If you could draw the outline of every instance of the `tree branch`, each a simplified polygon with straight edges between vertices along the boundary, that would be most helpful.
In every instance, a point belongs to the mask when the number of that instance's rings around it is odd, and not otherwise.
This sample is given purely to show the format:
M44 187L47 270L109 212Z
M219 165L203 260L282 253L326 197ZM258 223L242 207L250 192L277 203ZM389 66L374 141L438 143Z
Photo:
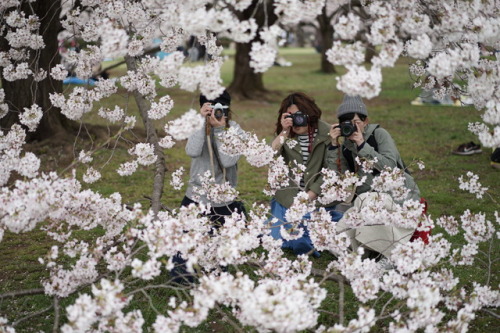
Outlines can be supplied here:
M497 319L500 319L500 315L497 314L490 310L484 308L480 310L484 312L485 312Z
M123 60L119 62L109 66L101 70L96 76L102 76L103 73L109 70L113 69L122 65L126 63L126 60ZM154 47L144 52L144 55L147 55L155 53L161 51L160 45L156 47Z
M33 295L44 294L45 292L46 291L42 288L37 288L39 289L34 289L24 290L9 292L2 294L0 294L0 299L11 297L26 296Z
M55 295L53 299L54 314L53 333L57 333L59 330L60 311L59 300Z
M156 167L154 178L152 198L152 209L155 215L157 215L161 208L161 198L164 186L164 181L166 169L163 150L159 145L159 141L157 133L152 120L149 118L147 113L150 108L150 103L145 97L136 90L132 93L134 97L142 118L147 134L147 142L153 145L155 154L157 157L155 164L155 169ZM125 58L128 70L133 71L137 71L136 61L134 58L127 55Z
M339 287L339 323L340 325L344 325L344 301L345 291L343 279L338 281Z
M52 309L53 308L53 304L50 305L50 306L42 310L40 310L36 312L34 312L26 316L19 319L12 323L12 327L14 327L16 326L23 321L35 317L44 313Z

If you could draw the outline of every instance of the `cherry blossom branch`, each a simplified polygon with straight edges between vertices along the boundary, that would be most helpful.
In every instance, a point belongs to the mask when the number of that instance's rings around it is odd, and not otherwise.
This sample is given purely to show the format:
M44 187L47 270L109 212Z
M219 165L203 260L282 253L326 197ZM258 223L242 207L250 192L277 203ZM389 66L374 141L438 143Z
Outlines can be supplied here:
M125 130L124 128L121 128L114 136L110 137L104 142L92 150L87 153L90 155L94 154L97 151L103 148L108 145L111 141L116 140L118 139ZM82 163L79 159L75 159L71 164L61 171L61 174L63 174L75 167L77 165L81 163Z
M120 61L114 64L104 68L98 73L97 72L97 76L100 76L107 71L113 69L122 65L126 63L125 59L124 61ZM161 50L160 46L157 46L144 51L144 55L154 54L155 53L161 51Z
M497 314L488 309L484 308L480 310L482 310L482 311L487 313L497 319L500 319L500 315Z
M487 255L488 261L488 273L487 278L486 285L489 285L490 284L491 274L491 270L493 262L491 258L492 247L493 243L493 238L491 238L489 244L489 250Z
M317 269L312 267L311 272L314 276L322 276L323 278L320 283L324 282L326 280L331 280L333 281L345 283L345 284L350 285L349 281L344 277L344 276L331 273L328 273L324 270Z
M338 306L339 308L339 312L338 317L339 315L339 324L342 325L344 324L344 304L345 298L344 300L345 294L344 282L341 278L338 282L339 288L339 302Z
M59 331L60 310L60 309L58 296L54 296L53 299L54 314L53 333L55 333Z
M231 318L226 312L222 310L220 306L217 304L214 306L218 313L222 315L225 321L229 323L237 332L244 333L245 331L238 325L236 321Z
M162 314L161 313L161 312L157 310L153 303L153 301L147 292L143 289L141 289L141 292L148 300L149 305L152 310L158 315Z
M172 212L172 209L162 203L161 204L160 206L162 210ZM147 195L143 196L143 197L151 202L152 205L153 200L150 196L146 196Z
M46 308L32 313L13 322L12 325L14 327L21 323L22 322L29 319L43 314L49 311L53 308L54 305L52 303L50 306Z
M26 296L33 295L37 295L44 294L45 292L44 288L39 288L35 289L24 290L9 292L2 294L0 294L0 299L11 297Z
M391 298L385 303L380 312L380 316L384 316L383 315L385 311L385 310L390 303L391 303L394 298L393 294L392 296L391 294Z

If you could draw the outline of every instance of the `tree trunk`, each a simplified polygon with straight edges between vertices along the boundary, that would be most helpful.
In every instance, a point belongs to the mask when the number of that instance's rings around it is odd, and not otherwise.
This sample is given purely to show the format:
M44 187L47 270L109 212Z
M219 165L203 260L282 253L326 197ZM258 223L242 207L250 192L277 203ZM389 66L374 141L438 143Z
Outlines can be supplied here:
M375 46L371 44L368 43L367 48L366 46L365 57L364 62L367 63L371 63L372 59L376 54Z
M153 191L151 199L151 207L155 215L156 216L162 207L161 201L164 185L165 174L166 172L165 158L162 147L159 146L159 139L153 121L149 118L147 113L150 108L150 104L148 100L136 90L134 90L133 95L139 110L147 135L147 142L153 145L155 154L157 157L155 164L155 171L153 187ZM128 71L136 72L137 68L135 59L127 55L126 54L125 59Z
M251 44L249 43L241 44L243 43L236 43L236 48L234 72L233 80L228 89L231 95L239 97L241 99L254 99L265 94L266 90L263 83L262 73L255 73L250 66L250 57L249 53L251 49Z
M298 47L302 48L306 46L306 36L303 29L304 29L304 25L303 24L299 24L299 25L294 31L295 33L296 43Z
M2 87L5 92L5 100L9 107L9 112L4 118L0 119L0 126L3 130L7 130L15 123L19 123L19 115L25 108L29 108L35 103L42 108L44 113L36 132L28 132L27 141L46 139L60 132L67 132L72 122L62 115L59 109L53 107L49 99L49 93L62 92L62 82L54 80L48 74L45 79L39 82L34 81L32 75L27 79L10 82L2 78ZM40 31L46 47L36 51L31 49L29 61L32 70L43 69L48 73L53 66L60 63L60 56L58 52L58 43L57 36L61 28L60 20L59 20L61 9L60 1L38 1L28 4L24 1L21 8L26 15L34 14L41 18ZM0 50L8 51L9 45L2 35L0 41Z
M318 17L320 39L321 65L321 72L329 74L336 72L334 65L327 60L326 52L332 47L333 43L334 28L331 22L332 17L326 13L326 6L322 9L322 13Z
M242 99L259 99L264 97L268 91L266 90L264 86L262 73L255 73L250 66L250 58L249 53L251 50L251 43L261 41L260 37L258 36L248 43L236 43L236 48L235 63L233 75L233 80L227 89L231 94L233 98ZM237 12L239 20L247 20L253 17L259 27L270 26L278 19L273 10L273 1L265 1L263 5L260 0L253 0L252 5L242 12Z

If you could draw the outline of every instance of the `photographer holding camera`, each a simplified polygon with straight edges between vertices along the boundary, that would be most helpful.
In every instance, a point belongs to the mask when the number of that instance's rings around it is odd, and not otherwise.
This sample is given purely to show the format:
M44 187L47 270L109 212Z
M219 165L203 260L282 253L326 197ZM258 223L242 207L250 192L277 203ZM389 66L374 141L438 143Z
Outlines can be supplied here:
M357 172L360 177L366 176L368 180L362 185L355 190L357 195L371 191L371 185L373 178L377 176L384 167L399 168L407 171L405 167L395 143L390 134L378 124L369 124L367 110L365 105L359 96L354 96L344 95L343 101L337 111L337 116L339 123L333 125L330 130L331 145L327 154L327 163L330 169L334 169L342 173L346 171ZM405 186L410 189L410 193L407 199L420 200L420 193L418 188L412 177L407 172L405 173L406 181ZM376 156L377 161L372 173L367 173L357 166L355 162L356 157L369 160L373 160ZM342 137L346 138L341 145L339 140Z
M231 98L228 92L225 92L214 100L208 100L205 95L200 95L200 112L206 119L205 126L195 132L188 138L185 150L187 155L191 157L190 177L186 193L180 206L187 206L200 203L210 204L211 209L208 215L213 224L213 229L219 228L225 221L225 216L229 216L235 211L246 213L244 206L241 201L222 202L212 202L204 195L199 195L195 189L203 187L200 178L209 170L218 185L228 181L233 188L237 186L237 163L239 159L239 155L232 156L225 154L219 149L220 145L219 136L229 127L237 129L240 134L244 135L243 131L237 123L231 120L232 113L230 107ZM175 283L193 282L193 275L186 271L186 260L178 254L174 258L175 266L171 273Z
M330 129L331 145L328 149L326 160L328 167L341 173L348 171L355 172L361 177L366 176L366 181L356 188L356 198L351 207L343 214L347 218L351 212L360 210L366 205L370 205L373 200L382 200L386 209L390 211L395 209L395 205L401 204L406 200L416 200L424 205L423 214L425 214L426 208L425 200L420 198L420 191L413 178L409 173L404 164L394 141L389 133L377 124L369 124L367 110L365 105L360 97L345 95L342 102L337 111L338 124L334 124ZM337 232L346 232L351 240L351 247L355 250L361 245L370 251L364 253L384 261L380 262L384 268L391 268L389 259L392 250L397 244L407 242L416 238L420 238L426 243L430 231L417 231L413 228L405 228L389 225L368 225L355 228L348 227L342 218L336 225ZM394 199L389 194L373 192L371 185L373 181L385 167L404 169L405 180L404 187L410 191L405 199ZM361 159L371 160L378 159L370 173L366 172L354 162L357 156ZM344 142L340 144L340 137L344 137Z
M321 192L322 178L320 173L325 164L325 154L330 143L329 136L330 125L320 119L322 112L312 98L301 92L291 94L284 99L281 104L276 125L276 137L272 143L272 148L283 157L287 165L301 164L306 167L299 185L290 181L290 186L276 191L275 197L271 201L271 215L279 221L272 224L271 228L271 235L276 239L281 239L280 227L292 228L287 222L285 216L287 209L292 205L294 197L301 191L306 192L311 201L316 199ZM304 235L300 239L283 241L282 247L292 249L295 254L304 254L314 250L312 243L305 225L300 225L304 230ZM336 211L333 203L330 207L326 207L335 222L343 215ZM294 179L293 174L289 174L290 180ZM315 250L313 255L320 255ZM302 218L309 219L308 214Z
M212 202L203 195L197 195L195 189L202 186L200 178L206 171L210 171L216 183L220 183L229 182L233 188L237 186L237 163L239 159L240 155L232 156L225 154L219 150L220 143L218 137L221 134L229 127L236 128L243 136L243 132L238 124L231 120L232 113L230 107L231 98L228 92L224 91L225 92L214 100L208 100L204 95L200 95L200 113L205 117L206 121L205 127L195 132L189 137L185 148L187 155L192 158L190 170L190 178L186 194L181 204L183 206L187 206L192 203L198 203L193 199L197 198L202 203L212 205L211 218L215 223L224 224L224 216L229 215L237 208L241 213L244 208L242 203L237 201L221 203Z

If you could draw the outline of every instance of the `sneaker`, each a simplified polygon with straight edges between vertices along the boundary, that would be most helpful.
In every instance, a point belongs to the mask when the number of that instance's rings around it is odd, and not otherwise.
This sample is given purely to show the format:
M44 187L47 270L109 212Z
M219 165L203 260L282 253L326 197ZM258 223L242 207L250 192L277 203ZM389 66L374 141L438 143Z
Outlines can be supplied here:
M393 270L396 268L395 265L387 258L385 257L378 261L378 263L379 269L383 271L388 271Z
M477 154L482 152L481 147L482 146L478 145L471 141L472 142L465 143L460 145L456 150L452 151L453 154L458 155L463 155L461 156Z
M423 105L423 102L421 97L416 97L415 99L411 101L411 105L414 105L419 106Z

